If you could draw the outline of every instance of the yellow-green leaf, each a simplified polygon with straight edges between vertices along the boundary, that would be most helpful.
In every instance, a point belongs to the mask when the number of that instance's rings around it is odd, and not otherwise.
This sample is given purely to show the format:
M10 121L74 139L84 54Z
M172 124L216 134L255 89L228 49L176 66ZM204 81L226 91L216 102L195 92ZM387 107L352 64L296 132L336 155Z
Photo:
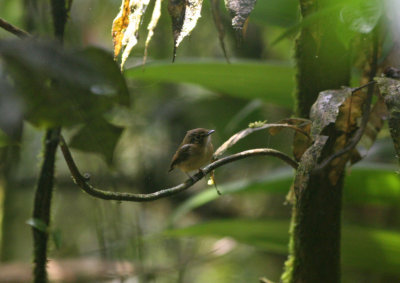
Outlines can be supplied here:
M114 43L114 55L118 56L122 48L123 50L121 62L121 68L122 68L128 57L133 47L137 44L138 40L138 32L142 17L148 5L150 0L130 0L128 6L127 4L128 0L123 0L120 11L116 18L114 19L113 24L112 32Z
M154 33L154 30L157 25L159 19L161 15L161 4L163 0L156 0L155 6L154 6L151 20L148 26L148 33L145 44L145 49L144 53L143 64L146 62L147 56L147 52L149 44Z

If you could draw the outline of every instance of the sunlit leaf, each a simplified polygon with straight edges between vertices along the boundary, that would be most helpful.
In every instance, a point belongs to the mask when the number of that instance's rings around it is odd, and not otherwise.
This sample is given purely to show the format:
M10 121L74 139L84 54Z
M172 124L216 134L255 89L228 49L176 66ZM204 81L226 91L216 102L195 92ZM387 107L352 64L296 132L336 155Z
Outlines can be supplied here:
M116 18L114 19L112 27L112 33L114 48L114 57L118 56L122 48L122 43L124 36L125 31L128 26L129 22L129 17L128 17L130 9L129 4L130 0L123 0L121 6L120 10Z
M383 11L383 5L382 1L378 0L353 0L348 2L348 4L343 7L340 12L340 18L343 23L350 29L356 32L362 33L366 34L372 31L375 26L376 26Z
M113 22L112 33L114 45L114 57L119 55L121 49L124 49L122 54L121 63L121 69L122 69L133 47L137 44L138 40L138 33L140 25L142 21L142 17L146 10L150 0L123 0L119 13Z
M289 108L293 107L294 70L293 66L281 64L235 63L230 64L220 63L189 62L187 63L174 63L176 64L165 63L149 65L144 69L140 67L129 69L125 72L125 77L150 82L164 82L187 83L196 84L221 93L248 99L259 98L265 101Z
M156 28L158 21L161 15L161 4L163 0L156 0L153 10L152 17L150 22L147 28L148 29L148 33L145 44L145 49L144 53L143 64L145 64L147 57L148 47L150 42L152 38L154 33L154 29Z
M350 267L364 270L397 275L400 275L400 259L398 255L400 252L400 232L373 228L344 225L342 229L341 253L342 263L344 267ZM194 236L221 237L231 237L240 242L268 252L284 255L288 254L289 228L289 221L281 220L272 220L231 219L227 220L219 220L211 221L183 228L171 230L168 230L164 233L169 236L182 237Z
M201 11L203 0L169 0L168 9L170 15L172 20L172 24L174 41L174 45L173 62L176 55L176 49L184 38L189 35L196 25L198 20L201 15Z
M232 19L232 25L235 30L240 31L242 30L244 26L246 21L253 9L256 3L256 0L225 0L225 4L227 9L231 15Z

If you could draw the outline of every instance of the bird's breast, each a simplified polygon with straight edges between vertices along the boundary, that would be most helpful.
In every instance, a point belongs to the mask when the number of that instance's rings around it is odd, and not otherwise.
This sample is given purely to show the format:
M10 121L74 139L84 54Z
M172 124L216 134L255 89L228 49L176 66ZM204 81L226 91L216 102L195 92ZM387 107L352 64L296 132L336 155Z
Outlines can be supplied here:
M211 143L209 143L205 146L193 146L190 153L189 157L184 161L176 165L178 167L182 170L186 172L197 170L209 163L211 159L213 152L213 147Z

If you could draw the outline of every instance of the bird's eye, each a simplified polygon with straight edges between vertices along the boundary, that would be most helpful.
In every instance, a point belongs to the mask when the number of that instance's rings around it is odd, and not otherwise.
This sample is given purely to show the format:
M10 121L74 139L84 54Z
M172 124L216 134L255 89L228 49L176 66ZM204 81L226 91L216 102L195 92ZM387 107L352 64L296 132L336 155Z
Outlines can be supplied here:
M191 139L191 143L197 143L201 142L202 138L202 136L200 135L194 135Z

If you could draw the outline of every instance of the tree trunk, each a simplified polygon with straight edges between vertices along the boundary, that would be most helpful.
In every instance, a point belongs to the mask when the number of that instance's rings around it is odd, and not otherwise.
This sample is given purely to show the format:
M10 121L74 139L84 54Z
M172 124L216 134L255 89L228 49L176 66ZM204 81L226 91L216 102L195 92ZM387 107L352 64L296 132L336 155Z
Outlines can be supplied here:
M329 165L323 170L309 176L309 180L305 188L300 189L295 186L294 191L298 192L293 208L289 259L286 264L286 270L282 277L283 282L326 283L335 283L340 282L340 226L343 177L343 172L337 182L332 183L328 177L331 170ZM304 27L296 43L297 79L297 112L301 117L308 118L311 107L321 90L336 89L349 84L350 78L349 50L337 39L335 28L335 19L327 15L309 26ZM305 0L300 0L301 11L303 18L328 7L329 1ZM320 160L332 154L337 134L333 128L328 141L323 150Z

